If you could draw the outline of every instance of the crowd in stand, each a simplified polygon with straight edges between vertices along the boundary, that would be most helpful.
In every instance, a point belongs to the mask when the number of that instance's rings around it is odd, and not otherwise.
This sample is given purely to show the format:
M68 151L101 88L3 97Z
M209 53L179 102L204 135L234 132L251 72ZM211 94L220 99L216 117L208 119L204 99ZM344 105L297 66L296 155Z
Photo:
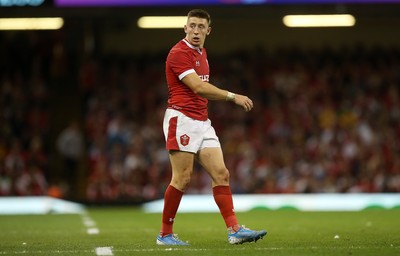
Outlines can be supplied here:
M236 52L226 56L210 58L211 82L226 89L250 95L255 101L255 109L248 114L228 102L210 102L210 117L220 137L225 155L225 161L230 173L233 193L293 193L400 192L400 75L400 53L398 49L389 49L356 47L351 49L328 49L309 51L298 49L281 49L269 55L261 50ZM90 174L86 195L92 200L109 200L129 198L148 200L161 197L170 175L170 168L161 127L161 123L167 100L167 90L164 77L164 55L153 58L136 59L120 59L116 58L91 60L82 67L82 86L86 89L86 126L89 143ZM187 193L211 193L211 183L207 175L199 166L195 166L195 173Z
M248 95L253 99L255 107L252 112L247 113L230 102L209 102L209 115L221 141L234 193L350 193L400 192L400 48L366 48L358 46L353 48L311 50L286 48L268 52L261 49L232 52L224 55L210 54L211 82L225 89ZM124 57L117 56L95 57L84 62L80 68L79 82L83 111L83 125L87 151L86 200L91 201L140 201L160 198L170 179L171 171L162 131L162 122L167 100L167 88L164 75L165 52L161 54ZM39 56L23 53L9 45L3 40L0 48L2 56L0 83L0 196L17 195L43 195L48 193L49 157L48 139L49 121L49 81L38 61ZM200 166L196 165L188 193L211 193L211 182ZM41 52L31 47L28 52Z
M36 38L21 34L10 40L0 37L0 158L0 196L19 195L17 196L47 194L48 186L48 180L46 176L48 169L49 152L45 141L49 130L49 100L47 78L42 71L43 63L46 59L41 47Z

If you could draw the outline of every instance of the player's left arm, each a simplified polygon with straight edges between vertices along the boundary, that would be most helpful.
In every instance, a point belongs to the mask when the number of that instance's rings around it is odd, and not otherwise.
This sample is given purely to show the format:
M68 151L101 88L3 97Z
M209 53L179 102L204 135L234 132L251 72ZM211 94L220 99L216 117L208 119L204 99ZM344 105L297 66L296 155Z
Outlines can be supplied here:
M199 95L210 100L225 100L232 101L236 104L242 107L246 111L250 111L253 107L253 103L251 99L244 95L236 94L219 88L215 86L208 82L202 81L199 76L195 73L191 73L183 77L181 81L186 85L194 92Z

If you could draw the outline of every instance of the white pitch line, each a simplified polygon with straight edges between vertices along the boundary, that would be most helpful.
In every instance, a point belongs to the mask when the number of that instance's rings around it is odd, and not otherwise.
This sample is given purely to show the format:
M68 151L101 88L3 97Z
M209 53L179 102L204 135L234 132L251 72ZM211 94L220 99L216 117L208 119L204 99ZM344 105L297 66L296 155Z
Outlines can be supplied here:
M92 235L99 234L100 232L98 228L88 228L87 230L87 234Z
M100 233L100 231L96 226L96 222L91 219L88 215L83 215L82 217L83 223L86 228L87 234L92 235L96 235Z
M96 250L96 255L99 256L111 256L113 255L112 248L113 247L97 247Z
M84 219L84 224L87 228L88 227L96 226L96 224L93 220L89 219Z
M96 235L100 233L100 231L96 226L96 222L91 219L88 215L82 215L82 219L83 223L86 228L87 234L92 235ZM112 247L96 247L95 250L96 256L113 256Z

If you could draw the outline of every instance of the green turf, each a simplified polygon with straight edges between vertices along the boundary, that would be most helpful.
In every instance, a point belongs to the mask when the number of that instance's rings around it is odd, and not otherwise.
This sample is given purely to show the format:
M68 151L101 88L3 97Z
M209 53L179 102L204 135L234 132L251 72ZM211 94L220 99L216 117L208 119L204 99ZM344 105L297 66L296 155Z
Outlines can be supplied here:
M266 210L260 210L237 214L241 223L251 228L268 230L268 235L256 243L237 245L228 245L225 228L221 217L217 214L178 214L174 231L179 234L181 239L190 243L189 247L167 247L155 245L155 239L160 227L161 214L146 214L135 208L90 208L86 217L79 215L40 215L0 216L0 255L96 255L95 248L100 247L112 247L113 255L228 255L232 256L275 255L400 255L400 210L367 210L359 212L302 212L291 210L270 211ZM100 233L93 235L87 234L88 225L84 223L85 219L93 220ZM335 239L334 235L339 235L339 239Z

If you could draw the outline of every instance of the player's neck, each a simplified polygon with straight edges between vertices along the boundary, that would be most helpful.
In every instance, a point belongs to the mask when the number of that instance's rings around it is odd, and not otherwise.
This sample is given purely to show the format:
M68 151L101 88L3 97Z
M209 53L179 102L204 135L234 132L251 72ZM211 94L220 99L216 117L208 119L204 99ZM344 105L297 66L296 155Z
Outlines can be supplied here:
M190 41L186 38L183 39L187 45L193 49L195 49L201 51L202 51L203 47L203 45L199 46L195 46L189 42Z

